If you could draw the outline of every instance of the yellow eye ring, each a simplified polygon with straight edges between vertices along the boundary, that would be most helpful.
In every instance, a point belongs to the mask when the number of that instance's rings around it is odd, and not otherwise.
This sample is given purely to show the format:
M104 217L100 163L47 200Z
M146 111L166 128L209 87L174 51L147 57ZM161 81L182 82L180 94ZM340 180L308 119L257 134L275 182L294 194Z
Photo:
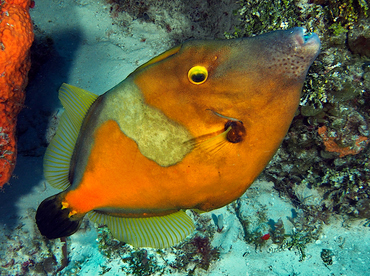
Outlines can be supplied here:
M188 78L191 83L198 85L203 83L207 80L208 76L208 70L203 66L193 66L188 72Z

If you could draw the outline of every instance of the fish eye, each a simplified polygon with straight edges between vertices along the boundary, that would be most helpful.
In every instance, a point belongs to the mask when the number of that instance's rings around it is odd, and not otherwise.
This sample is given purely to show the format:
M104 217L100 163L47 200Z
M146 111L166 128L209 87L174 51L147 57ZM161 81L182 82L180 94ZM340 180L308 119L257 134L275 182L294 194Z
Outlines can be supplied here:
M207 80L208 76L208 71L205 67L201 66L193 66L188 72L188 78L191 83L196 84L198 85L203 83Z

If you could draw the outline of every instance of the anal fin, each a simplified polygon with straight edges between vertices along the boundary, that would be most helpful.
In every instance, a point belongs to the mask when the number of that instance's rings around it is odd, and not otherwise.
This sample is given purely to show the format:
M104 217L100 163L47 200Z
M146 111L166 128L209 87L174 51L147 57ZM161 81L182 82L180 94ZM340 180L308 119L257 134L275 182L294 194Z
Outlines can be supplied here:
M127 218L109 215L101 212L94 211L89 214L90 219L91 219L99 224L106 224L115 238L122 241L137 247L167 248L180 242L194 231L194 224L191 218L183 210L169 215L144 218Z

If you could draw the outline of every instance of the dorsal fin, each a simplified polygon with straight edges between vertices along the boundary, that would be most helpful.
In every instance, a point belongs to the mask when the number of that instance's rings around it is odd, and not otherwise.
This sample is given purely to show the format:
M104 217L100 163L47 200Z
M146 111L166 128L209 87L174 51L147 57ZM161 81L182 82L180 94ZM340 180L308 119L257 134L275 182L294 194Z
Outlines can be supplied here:
M167 248L180 242L194 231L194 224L191 218L183 210L169 215L144 218L126 218L114 216L96 211L93 211L88 214L90 219L99 224L107 225L115 238L134 246L139 247Z
M51 186L60 189L66 189L70 184L68 178L71 160L73 152L83 120L89 108L98 96L92 93L74 86L63 83L59 90L59 98L65 110L60 119L58 127L55 135L51 141L45 153L43 167L44 165L44 176Z

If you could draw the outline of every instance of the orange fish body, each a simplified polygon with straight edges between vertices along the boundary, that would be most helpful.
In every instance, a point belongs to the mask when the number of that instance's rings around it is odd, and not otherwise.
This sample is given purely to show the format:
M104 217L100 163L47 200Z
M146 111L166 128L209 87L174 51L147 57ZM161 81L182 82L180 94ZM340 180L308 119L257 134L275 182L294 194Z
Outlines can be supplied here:
M48 181L54 186L67 189L63 192L44 201L39 207L36 218L41 233L50 238L73 234L78 228L81 219L88 211L92 220L107 224L116 238L137 246L167 247L179 242L193 230L193 223L183 210L192 209L207 211L221 207L240 197L264 168L278 148L288 129L298 105L303 82L308 69L319 51L319 40L315 34L305 38L301 27L285 31L279 31L247 39L212 41L191 41L172 49L157 57L137 69L122 82L101 96L97 97L86 91L66 85L61 88L61 100L66 109L66 117L61 119L61 125L45 156L45 174ZM70 134L69 125L78 134ZM59 225L57 231L50 225Z

